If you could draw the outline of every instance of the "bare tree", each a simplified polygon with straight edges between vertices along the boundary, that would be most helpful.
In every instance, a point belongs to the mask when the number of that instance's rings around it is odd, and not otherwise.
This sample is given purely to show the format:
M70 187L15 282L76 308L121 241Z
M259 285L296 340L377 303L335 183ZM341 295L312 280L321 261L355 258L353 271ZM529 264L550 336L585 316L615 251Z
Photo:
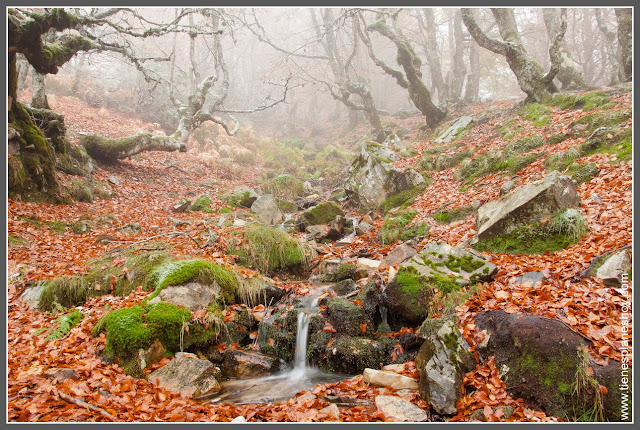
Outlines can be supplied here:
M609 78L609 85L614 85L618 83L620 74L619 62L617 58L615 46L616 42L616 33L608 28L606 21L602 16L602 10L599 8L595 8L595 14L599 30L603 35L606 41L603 45L606 51L610 71Z
M633 53L632 50L632 13L631 8L616 8L615 12L618 24L618 41L620 48L622 79L629 82L632 78Z
M551 40L549 51L551 62L550 70L545 74L542 68L529 54L525 48L519 33L513 9L501 8L492 8L491 11L497 24L502 40L491 38L484 33L477 23L472 9L462 8L462 19L472 36L479 45L495 53L505 57L521 88L527 95L527 101L540 101L558 90L553 81L560 67L561 57L559 46L566 30L566 21L563 13L559 30Z
M473 103L478 101L480 85L480 67L479 48L476 42L472 39L469 44L469 66L470 72L467 79L464 98L464 102L468 104Z
M422 39L423 48L427 61L432 82L437 91L437 96L440 103L449 99L449 88L442 75L442 68L440 60L440 53L438 48L436 32L436 24L434 14L432 8L422 8L417 10L416 17L418 21L420 31L419 33Z
M581 71L578 69L571 52L566 42L562 40L558 47L561 59L557 76L558 79L562 85L562 89L572 88L579 89L587 89L588 85ZM543 18L549 39L552 43L554 37L560 32L561 24L557 9L547 8L542 10Z

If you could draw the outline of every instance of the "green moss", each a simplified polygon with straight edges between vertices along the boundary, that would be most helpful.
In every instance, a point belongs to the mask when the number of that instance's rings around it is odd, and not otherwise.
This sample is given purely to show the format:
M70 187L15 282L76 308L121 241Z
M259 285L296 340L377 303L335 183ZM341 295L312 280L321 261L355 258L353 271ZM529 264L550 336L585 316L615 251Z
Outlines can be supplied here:
M49 228L49 230L55 233L60 235L65 233L66 231L66 225L64 222L58 221L48 222Z
M504 153L505 157L511 157L516 154L520 154L524 153L529 152L534 149L538 148L544 145L545 141L538 135L533 135L514 140L510 144L505 147Z
M556 94L549 102L550 105L559 107L563 109L575 109L582 108L582 110L591 110L597 107L603 106L610 102L610 98L603 92L591 92L580 95L570 94Z
M546 125L551 119L549 114L551 113L551 109L541 104L535 103L531 103L525 105L520 108L518 112L523 118L533 122L534 126L538 127Z
M460 166L456 173L456 177L469 182L487 175L500 172L508 172L514 175L533 162L543 154L541 153L534 153L522 155L515 153L508 157L501 156L493 151L488 152L472 160L468 163Z
M196 199L190 207L189 210L194 212L197 211L208 213L212 212L211 211L211 206L212 202L209 196L205 195L201 195Z
M589 181L599 174L599 170L595 163L575 164L570 166L566 173L576 180L578 184L581 184Z
M80 322L84 316L79 310L74 310L68 314L58 317L57 321L57 328L50 330L50 333L46 339L47 340L53 340L62 338L66 336L70 331L73 327L80 323Z
M475 211L471 206L465 206L450 211L438 212L431 215L437 221L442 224L448 224L460 220L464 219Z
M77 178L73 178L69 187L68 191L72 198L77 201L90 203L93 202L94 198L93 192L90 186L85 182L87 181Z
M316 225L327 224L335 219L337 215L344 216L344 212L340 206L336 202L331 201L325 202L315 206L303 212L302 216L306 225Z
M379 233L379 240L384 244L390 244L395 242L400 239L407 225L411 223L417 213L414 209L413 210L405 211L395 216L389 216L385 217L384 221Z
M286 199L293 199L304 195L304 185L301 180L289 174L282 174L267 182L264 187L266 192L274 195L274 196Z
M452 155L426 155L421 158L418 164L419 169L423 171L440 171L457 166L463 160L472 156L474 152L474 148L466 148Z
M222 196L222 200L231 206L238 207L249 207L250 197L250 191L246 191L233 194L226 194Z
M384 212L388 212L391 209L399 207L402 209L405 209L412 204L415 200L415 198L421 194L427 186L426 184L422 184L407 190L401 191L401 192L389 197L382 203L381 208Z
M294 213L298 211L298 207L295 203L283 200L277 199L276 202L277 205L280 210L285 213Z
M179 349L180 345L180 332L184 323L188 323L191 318L191 312L184 308L173 305L174 304L160 302L148 306L144 321L150 331L150 336L155 339L160 339L163 345L168 349L174 351Z
M29 246L30 242L29 240L23 237L14 235L9 235L8 238L8 244L10 248L21 247L25 247Z
M476 250L497 253L526 254L543 254L547 252L554 252L565 248L570 245L578 242L588 230L583 217L574 209L567 209L566 211L555 215L552 220L548 222L518 227L508 234L480 241L473 246Z
M306 247L297 240L282 230L259 225L252 225L242 232L236 243L230 243L227 249L227 253L238 255L241 264L255 268L263 273L271 273L281 269L294 269L306 268L307 262Z
M621 131L611 129L613 138L608 138L608 136L604 134L587 141L580 145L577 150L581 156L588 156L599 153L615 154L617 159L627 161L631 159L632 151L632 136L633 132L631 126Z
M468 273L470 273L478 269L484 265L482 261L475 259L469 255L465 255L459 258L450 254L448 260L445 264L451 271L458 272L462 270Z
M632 110L602 110L604 111L597 110L590 114L586 115L575 121L575 124L586 124L588 127L584 134L590 135L595 129L602 127L611 127L625 123L631 118Z

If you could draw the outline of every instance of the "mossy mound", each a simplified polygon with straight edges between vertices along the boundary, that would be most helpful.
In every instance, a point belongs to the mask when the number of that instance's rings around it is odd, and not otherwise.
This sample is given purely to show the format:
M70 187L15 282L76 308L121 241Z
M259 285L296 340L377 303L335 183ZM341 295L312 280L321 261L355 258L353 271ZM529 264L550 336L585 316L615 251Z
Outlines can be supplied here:
M378 236L380 241L385 245L394 243L399 240L405 241L409 239L426 237L428 235L429 227L426 223L418 223L406 228L412 222L418 212L414 210L408 210L395 215L388 215L384 220Z
M592 92L579 95L577 94L557 94L547 103L550 105L559 107L563 109L581 109L586 111L594 109L594 108L603 106L610 102L610 97L604 92Z
M142 371L137 360L137 350L149 347L155 340L159 340L168 351L175 352L188 349L193 346L206 344L214 341L220 333L219 322L223 320L220 311L215 309L210 312L218 313L217 318L211 317L207 318L208 323L204 325L197 322L191 322L191 312L187 309L167 303L157 303L144 306L135 306L111 311L100 320L94 327L92 331L93 336L97 336L102 332L106 332L106 345L104 353L107 358L112 359L117 357L120 365L126 373L135 376L141 376Z
M563 249L572 244L579 242L588 230L586 223L580 212L574 209L567 209L566 211L556 214L550 221L521 226L514 229L510 233L479 241L472 246L477 250L498 253L523 254L543 254L547 252L553 252Z
M572 125L579 124L586 124L587 128L584 133L588 135L592 133L597 129L601 127L613 127L627 122L631 118L632 114L631 110L610 110L598 110L586 115L575 121Z
M317 205L302 212L300 216L302 221L305 226L327 224L334 220L338 216L344 216L344 212L338 203L331 201L327 202L324 202Z
M456 166L465 159L471 157L474 152L474 148L468 148L455 153L456 154L442 155L432 155L428 154L422 157L418 163L419 170L428 171L442 171Z
M533 125L537 127L541 127L545 125L550 122L551 118L550 116L551 110L550 108L541 104L535 103L531 103L523 106L517 112L525 119L533 122Z
M227 252L238 256L240 264L257 269L260 273L271 274L278 270L284 270L297 271L306 270L308 259L306 246L282 230L260 225L251 225L236 237L227 248Z
M512 141L505 147L504 152L504 157L511 157L515 155L529 152L544 145L545 141L538 135L533 135L531 136L523 137Z
M212 209L211 208L212 202L209 196L205 195L200 195L202 196L197 197L188 210L193 212L198 211L207 213L211 213Z
M599 174L600 170L595 163L578 164L575 163L569 167L566 173L574 179L579 184L581 184L589 181Z
M304 183L299 179L289 174L282 174L267 182L264 186L266 192L280 198L289 199L294 199L304 195Z
M469 159L460 165L455 174L455 179L470 182L493 173L504 172L515 174L532 163L542 155L541 153L533 153L521 155L514 153L507 158L500 153L495 151L489 151L473 159Z

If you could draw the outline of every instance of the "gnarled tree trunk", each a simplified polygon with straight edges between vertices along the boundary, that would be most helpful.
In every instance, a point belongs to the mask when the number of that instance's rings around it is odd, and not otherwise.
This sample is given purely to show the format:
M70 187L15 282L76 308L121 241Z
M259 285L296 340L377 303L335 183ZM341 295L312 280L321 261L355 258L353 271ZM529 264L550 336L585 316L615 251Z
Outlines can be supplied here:
M43 109L50 109L46 93L45 86L45 76L39 73L34 70L32 76L32 84L33 92L31 105L36 108Z
M562 89L572 88L584 90L589 87L582 73L578 68L566 43L563 41L559 43L559 51L561 59L557 76L556 76L562 85ZM543 18L550 42L552 42L554 37L559 33L561 25L557 9L545 8L543 11Z
M135 135L122 138L109 138L93 134L88 134L80 137L80 141L90 156L97 160L108 162L112 162L130 157L137 154L147 151L163 151L170 152L177 151L186 152L186 147L179 138L178 132L172 136L157 136L150 133L143 132Z
M539 102L558 91L553 81L558 71L561 58L559 51L559 44L563 37L566 30L566 21L562 20L561 30L553 39L549 50L551 61L551 68L546 75L543 69L527 52L522 41L517 27L513 9L499 8L490 9L496 21L502 40L489 38L479 27L473 15L473 10L466 8L462 8L462 18L471 35L479 45L505 57L510 68L514 74L522 91L526 93L528 102Z

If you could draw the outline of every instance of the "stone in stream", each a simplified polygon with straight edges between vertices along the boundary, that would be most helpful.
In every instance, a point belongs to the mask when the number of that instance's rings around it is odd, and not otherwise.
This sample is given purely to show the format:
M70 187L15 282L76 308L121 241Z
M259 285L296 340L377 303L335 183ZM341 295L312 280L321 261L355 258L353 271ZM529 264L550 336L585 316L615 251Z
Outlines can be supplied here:
M543 410L548 415L558 416L564 420L573 421L592 410L595 403L601 403L604 419L610 421L621 421L621 377L627 377L628 387L632 386L630 368L625 373L624 364L610 359L607 366L596 365L586 348L591 343L559 320L535 315L514 313L510 314L502 310L493 310L479 313L475 319L476 329L485 335L477 350L485 359L493 356L501 367L508 394L515 398L522 398L527 406ZM580 382L580 395L575 391L577 378ZM600 400L595 399L596 391L601 392Z
M396 390L409 389L418 390L418 383L415 379L390 371L385 371L366 368L363 373L363 377L364 381L373 385L384 387L390 387Z
M375 404L378 411L384 414L386 419L401 422L423 422L427 420L427 414L419 407L412 403L395 396L379 395L375 399Z
M251 206L251 211L257 214L260 221L266 224L273 225L279 224L284 221L284 217L277 204L276 200L272 194L265 194L255 200Z
M422 397L440 414L456 414L456 404L461 395L462 378L465 373L471 371L475 366L475 360L468 349L468 345L456 327L456 314L450 316L434 319L427 319L420 328L418 335L426 338L417 356L415 362L420 376L419 381L419 390Z
M240 350L226 349L223 354L223 358L221 368L222 373L225 377L245 379L262 377L271 375L281 370L281 361L277 356L248 350Z
M177 353L175 358L170 362L164 366L150 374L148 379L153 383L155 383L164 388L175 393L186 393L195 397L213 394L219 391L221 387L219 382L220 374L220 369L216 368L210 361L199 359L196 355L188 353Z

